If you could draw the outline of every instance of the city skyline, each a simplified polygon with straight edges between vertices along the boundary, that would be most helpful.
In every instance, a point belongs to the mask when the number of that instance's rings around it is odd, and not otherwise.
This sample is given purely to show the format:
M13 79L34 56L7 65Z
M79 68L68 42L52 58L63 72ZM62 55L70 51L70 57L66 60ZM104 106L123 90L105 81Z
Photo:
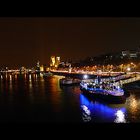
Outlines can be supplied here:
M19 66L35 66L38 60L43 64L50 64L50 56L60 56L62 60L66 61L68 59L77 60L84 59L89 56L96 56L104 53L113 52L117 52L123 50L131 50L137 48L140 44L140 18L114 18L90 17L86 18L82 17L72 18L54 18L56 17L50 18L46 17L42 18L30 18L32 17L24 18L15 18L17 17L9 18L7 17L5 18L0 17L0 47L1 51L0 60L0 66L18 67Z

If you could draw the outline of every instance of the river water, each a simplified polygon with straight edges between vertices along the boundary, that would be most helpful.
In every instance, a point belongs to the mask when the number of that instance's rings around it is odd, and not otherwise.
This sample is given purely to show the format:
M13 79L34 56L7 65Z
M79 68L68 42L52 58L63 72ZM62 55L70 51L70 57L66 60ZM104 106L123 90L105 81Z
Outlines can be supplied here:
M28 122L59 123L89 123L123 123L140 122L140 90L135 90L131 91L129 96L125 104L109 104L93 100L90 100L82 94L78 86L60 87L59 80L63 77L59 76L46 77L35 75L36 74L28 75L24 74L18 75L1 75L0 80L0 123L15 122Z

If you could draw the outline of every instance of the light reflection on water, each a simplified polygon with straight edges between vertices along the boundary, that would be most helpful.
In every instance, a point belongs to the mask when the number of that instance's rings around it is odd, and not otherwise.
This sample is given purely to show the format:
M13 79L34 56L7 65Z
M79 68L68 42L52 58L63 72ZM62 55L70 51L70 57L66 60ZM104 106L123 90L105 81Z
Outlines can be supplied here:
M93 102L89 100L85 96L81 94L80 97L81 106L82 110L82 118L84 122L90 121L93 122L110 122L121 123L125 123L126 121L125 117L126 111L127 110L123 107L116 107L116 108L108 106L108 105L102 103L96 102L98 101Z
M5 120L11 118L14 120L18 120L18 118L23 118L21 119L27 118L30 120L56 121L61 122L65 121L68 122L72 121L76 122L93 123L107 122L120 123L136 122L140 122L140 92L135 93L135 92L130 95L127 99L126 104L116 105L117 104L112 105L96 101L90 100L80 92L79 86L60 87L59 80L64 77L60 77L62 76L43 77L43 75L32 74L28 74L18 75L19 74L11 75L6 74L0 76L0 110L4 117L0 116L0 120ZM14 118L11 116L18 116ZM20 111L20 114L17 113Z
M126 123L125 114L126 113L121 110L119 110L115 113L116 117L116 118L114 122L117 123Z
M140 122L140 118L139 120L140 116L140 92L134 92L136 93L132 93L130 97L128 98L126 103L126 107L128 111L128 116L132 123L133 122Z

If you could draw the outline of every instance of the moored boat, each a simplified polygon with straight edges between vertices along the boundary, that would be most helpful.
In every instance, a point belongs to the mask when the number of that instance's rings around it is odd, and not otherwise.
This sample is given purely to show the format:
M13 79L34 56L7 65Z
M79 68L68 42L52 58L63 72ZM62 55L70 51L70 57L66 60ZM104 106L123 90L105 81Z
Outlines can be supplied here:
M60 85L76 85L80 84L81 80L77 79L69 78L70 77L66 78L68 77L60 79Z
M54 75L50 72L47 72L42 74L44 75L42 76L47 77L52 76Z
M125 103L126 99L126 97L124 93L124 90L118 86L113 85L113 83L106 83L102 82L100 83L96 83L96 81L92 79L90 80L83 80L80 84L80 88L83 94L88 96L94 99L96 99L106 101L112 103Z

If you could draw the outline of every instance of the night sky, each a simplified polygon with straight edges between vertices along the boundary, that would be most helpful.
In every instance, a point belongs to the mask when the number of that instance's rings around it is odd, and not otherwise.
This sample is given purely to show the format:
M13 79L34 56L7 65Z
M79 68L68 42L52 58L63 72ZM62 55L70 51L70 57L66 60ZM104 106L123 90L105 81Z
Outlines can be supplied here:
M71 59L76 60L83 59L89 56L96 56L100 54L111 52L116 52L121 50L130 49L136 49L140 44L140 18L107 18L87 17L79 18L77 17L73 18L69 17L65 18L46 17L42 18L36 17L20 18L16 17L10 18L6 17L6 18L1 17L0 20L0 67L5 66L11 67L26 66L35 66L37 61L40 60L41 64L48 64L50 59L50 55L60 56L62 61L63 60Z

